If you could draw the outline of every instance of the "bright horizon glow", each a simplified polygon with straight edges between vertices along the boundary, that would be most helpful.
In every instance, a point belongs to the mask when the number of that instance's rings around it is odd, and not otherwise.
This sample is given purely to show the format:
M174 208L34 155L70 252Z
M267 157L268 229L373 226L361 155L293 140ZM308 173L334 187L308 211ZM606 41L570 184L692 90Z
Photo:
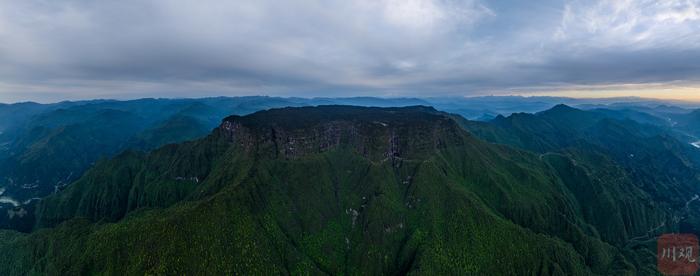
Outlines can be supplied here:
M565 97L583 99L598 99L611 98L634 97L649 99L668 100L675 101L694 102L700 102L700 96L696 95L700 93L700 89L688 89L692 91L686 91L682 93L677 93L671 94L667 91L632 91L628 92L612 91L597 91L593 94L588 91L578 91L556 92L546 92L525 94L524 96L540 96Z
M584 88L574 86L555 91L540 91L523 93L524 95L541 96L556 96L576 98L605 98L628 97L634 97L665 100L673 100L691 102L700 102L700 88L698 87L671 85L656 84L654 85L620 85L604 86Z
M653 100L673 102L697 103L700 104L700 89L694 88L686 88L677 96L668 97L669 91L664 89L627 91L611 90L582 90L560 91L532 92L501 94L492 94L461 96L445 96L444 98L459 97L467 99L471 98L488 97L523 97L527 98L538 97L558 97L576 99L588 99L593 100L635 98L642 100ZM12 104L26 102L34 102L42 104L51 104L66 101L114 100L123 101L135 100L147 98L174 99L190 99L217 97L251 97L258 96L263 97L296 98L324 98L324 96L303 97L279 95L254 94L242 95L222 95L214 93L200 96L182 97L169 97L165 96L121 98L107 97L83 98L73 98L53 101L35 100L0 101L0 104ZM383 99L414 98L430 99L431 98L443 98L443 97L398 96L350 95L343 97L330 97L334 98L371 97Z

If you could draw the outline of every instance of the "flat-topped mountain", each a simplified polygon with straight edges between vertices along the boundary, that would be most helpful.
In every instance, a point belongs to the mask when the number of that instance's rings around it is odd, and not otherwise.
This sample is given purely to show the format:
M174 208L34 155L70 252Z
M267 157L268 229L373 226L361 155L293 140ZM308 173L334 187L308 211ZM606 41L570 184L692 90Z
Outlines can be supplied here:
M294 107L280 108L257 112L244 116L235 115L227 117L222 121L237 122L251 128L280 127L291 129L307 128L334 121L339 121L361 123L369 123L386 124L391 123L399 125L405 125L437 121L446 118L432 107L422 106L394 107L367 107L340 105L323 105L312 107Z
M224 120L218 131L232 141L249 150L253 148L261 155L263 150L270 154L287 158L295 158L314 153L318 153L342 146L352 147L358 154L376 161L391 158L409 158L428 153L438 147L444 147L446 143L458 143L458 136L464 134L456 123L447 116L430 107L419 106L400 108L372 108L349 106L319 106L310 107L274 109L255 113L245 116L230 116Z

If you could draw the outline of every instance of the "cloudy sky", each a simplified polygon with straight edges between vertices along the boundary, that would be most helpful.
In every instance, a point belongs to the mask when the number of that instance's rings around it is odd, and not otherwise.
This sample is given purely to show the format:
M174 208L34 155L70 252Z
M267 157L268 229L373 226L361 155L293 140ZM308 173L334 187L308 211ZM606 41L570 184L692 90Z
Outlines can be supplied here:
M510 1L504 0L297 0L291 1L259 0L0 0L0 102L31 100L45 102L70 99L160 97L192 97L222 95L336 96L372 95L393 97L408 96L542 95L567 95L580 97L637 96L693 99L700 100L700 0L579 0Z

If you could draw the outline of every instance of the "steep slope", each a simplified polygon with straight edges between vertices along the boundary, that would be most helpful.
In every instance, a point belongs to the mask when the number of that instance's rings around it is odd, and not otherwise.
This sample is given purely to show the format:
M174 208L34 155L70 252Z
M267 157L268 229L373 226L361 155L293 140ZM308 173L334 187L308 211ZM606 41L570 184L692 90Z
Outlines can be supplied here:
M97 161L103 158L111 158L116 154L128 149L139 150L150 150L169 143L176 143L205 136L217 125L221 117L230 114L229 105L214 108L206 104L207 100L166 100L144 99L132 101L94 101L46 105L32 104L27 110L40 109L45 111L33 115L10 128L0 151L0 187L5 190L5 196L21 204L12 209L31 208L22 202L48 195L76 180ZM4 225L3 220L7 218L4 211L0 213L0 225ZM0 203L0 207L14 207L9 204ZM0 118L0 122L4 122L6 118Z
M676 123L675 127L680 130L690 135L695 139L700 140L700 110L693 110L692 112L684 113L680 113L670 114L669 117Z
M654 115L653 111L642 111L631 108L615 109L611 109L598 108L589 111L604 114L606 117L618 120L631 120L643 124L651 125L656 126L662 128L670 128L674 126L673 121L662 114L660 115Z
M231 98L224 97L195 99L143 99L127 101L101 100L50 104L24 103L8 105L0 104L0 188L6 188L5 196L20 202L47 195L80 177L85 171L101 158L109 158L125 150L151 150L166 144L181 142L205 136L220 123L221 118L233 114L241 115L276 107L311 105L324 102L349 102L387 106L421 102L415 99L347 98L334 99L328 98L311 99L266 97L252 96ZM4 216L0 214L0 226ZM0 202L0 207L7 206Z
M50 129L36 130L44 133L38 139L29 141L23 146L24 150L10 155L0 173L11 178L13 183L20 183L24 185L36 185L36 189L30 189L32 193L27 196L37 196L49 193L54 191L54 185L39 185L48 183L60 185L63 181L70 180L70 174L78 174L85 170L94 159L104 156L111 156L119 148L114 146L139 131L140 127L137 123L141 118L129 113L113 110L104 110L93 117L88 123L72 124ZM45 162L50 159L53 162Z
M150 153L126 153L113 160L102 162L63 192L41 201L36 212L38 229L28 236L4 231L0 244L0 271L4 274L56 271L62 273L298 273L303 272L336 274L397 273L603 274L640 271L650 268L621 254L622 241L663 220L667 215L657 206L648 206L646 196L625 183L606 196L582 191L609 187L594 180L616 171L600 169L591 176L587 170L555 156L543 157L481 142L460 129L453 119L425 107L381 109L335 106L311 108L278 109L242 117L229 117L206 139L168 146ZM616 216L605 216L589 204L609 204L613 210L620 210L607 196L624 195L629 205ZM49 248L68 248L57 253ZM641 214L630 217L630 210ZM636 257L636 251L625 255Z
M216 125L205 108L198 109L197 117L187 115L193 104L155 100L139 100L125 102L105 101L66 103L50 105L39 105L45 112L36 114L11 128L6 136L9 140L0 151L0 189L4 190L0 204L0 228L25 230L33 219L32 212L36 200L59 190L77 179L100 158L109 158L126 149L136 149L149 150L168 143L179 142L204 136Z
M698 170L700 166L700 151L687 144L676 139L668 130L651 125L644 125L631 120L618 120L596 112L589 112L562 106L537 114L517 114L506 118L502 117L489 124L476 125L470 122L462 124L481 137L493 142L506 144L542 153L561 150L571 147L599 151L608 156L636 176L634 180L651 186L661 183L672 183L664 188L676 187L682 191L667 197L680 196L686 198L688 192L697 193ZM498 133L491 136L487 133Z
M653 205L669 210L673 214L659 224L648 228L648 233L645 237L650 238L663 231L678 231L698 233L697 212L700 206L695 202L700 191L700 175L698 171L700 164L700 151L675 138L671 130L651 125L644 125L631 120L618 120L597 112L589 112L561 106L538 114L517 114L507 118L502 117L490 123L475 123L461 120L461 125L476 135L495 143L506 144L536 152L544 157L561 156L580 166L587 167L587 171L596 171L606 167L621 172L614 176L598 177L605 183L604 187L616 189L633 187ZM621 195L610 194L614 199Z
M125 153L112 160L102 162L66 190L42 200L37 209L37 229L31 234L0 231L0 274L145 274L256 274L263 273L306 274L524 274L569 275L653 273L653 263L646 259L654 254L644 248L626 248L628 238L645 234L647 229L666 220L670 214L649 201L649 197L629 182L601 182L600 178L624 177L623 172L599 155L582 166L559 154L542 156L482 142L460 128L455 120L428 107L368 108L342 106L323 106L312 108L287 108L229 117L208 137L196 141L170 145L149 153Z
M5 142L10 139L5 132L9 129L14 128L17 124L26 120L30 117L43 111L49 107L40 104L34 103L18 103L16 104L0 104L0 118L4 118L0 122L0 142Z
M387 99L366 97L350 98L316 98L312 99L264 97L253 97L185 99L144 99L128 101L99 100L50 104L22 103L10 105L0 104L0 172L0 187L7 190L5 195L20 203L45 196L79 177L100 158L108 158L125 150L150 150L165 144L185 141L205 136L210 130L218 125L220 118L232 114L242 115L265 109L292 106L304 106L322 104L344 104L382 106L401 106L419 104L434 104L444 111L456 112L464 116L479 117L485 114L509 114L515 111L536 111L552 106L555 102L568 101L573 99L547 98L493 97L462 99L444 99L434 98L427 100L404 98ZM653 118L631 109L610 111L618 116L653 122ZM109 124L126 126L116 133L112 130L100 127L106 125L99 115L106 112L120 113L125 116L114 116ZM660 112L675 112L669 108L659 107ZM683 140L689 142L696 142L689 134ZM100 149L83 152L83 147ZM11 204L0 203L0 207L11 207ZM4 217L0 211L0 225L4 225L2 221ZM43 168L37 173L33 172L35 167ZM109 139L92 139L99 136ZM59 141L56 143L44 143L47 141Z
M138 150L148 150L157 148L163 145L191 140L201 138L204 133L208 133L211 129L207 123L196 118L188 115L177 114L158 124L138 134L131 137L123 149Z

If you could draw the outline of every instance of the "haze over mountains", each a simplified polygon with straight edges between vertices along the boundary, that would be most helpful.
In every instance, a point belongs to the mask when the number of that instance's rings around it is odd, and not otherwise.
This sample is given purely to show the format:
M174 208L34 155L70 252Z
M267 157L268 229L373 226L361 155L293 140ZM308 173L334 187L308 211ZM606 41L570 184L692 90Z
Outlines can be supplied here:
M542 1L430 0L334 0L312 1L245 0L144 0L92 1L0 0L0 276L29 275L624 275L692 274L700 269L696 247L700 225L700 0L546 0Z
M557 98L488 97L467 99L295 98L244 97L240 98L171 99L69 102L46 105L27 103L0 106L2 128L0 226L8 230L0 231L0 274L222 274L408 274L656 274L655 236L667 232L699 233L700 150L691 144L700 139L700 119L693 105L641 99L592 100Z
M275 107L316 105L323 104L344 104L366 106L396 106L419 105L434 106L440 110L461 115L468 119L489 120L499 115L508 115L515 112L537 112L551 107L558 103L563 103L590 108L606 107L620 109L631 117L630 110L643 109L637 116L649 116L648 120L657 120L656 124L675 123L680 124L677 128L688 134L687 140L699 135L696 131L700 126L693 125L692 116L687 109L663 110L658 107L664 102L632 98L622 99L593 99L587 100L564 98L537 97L533 98L514 97L448 98L419 99L415 98L384 99L380 98L293 98L244 97L234 98L178 99L146 99L121 102L105 100L48 104L22 103L0 106L0 163L0 177L5 188L5 196L13 198L13 202L22 202L54 192L77 178L96 161L128 149L148 150L170 143L179 142L204 136L226 116L233 114L244 114ZM64 160L60 162L48 162L48 160Z

